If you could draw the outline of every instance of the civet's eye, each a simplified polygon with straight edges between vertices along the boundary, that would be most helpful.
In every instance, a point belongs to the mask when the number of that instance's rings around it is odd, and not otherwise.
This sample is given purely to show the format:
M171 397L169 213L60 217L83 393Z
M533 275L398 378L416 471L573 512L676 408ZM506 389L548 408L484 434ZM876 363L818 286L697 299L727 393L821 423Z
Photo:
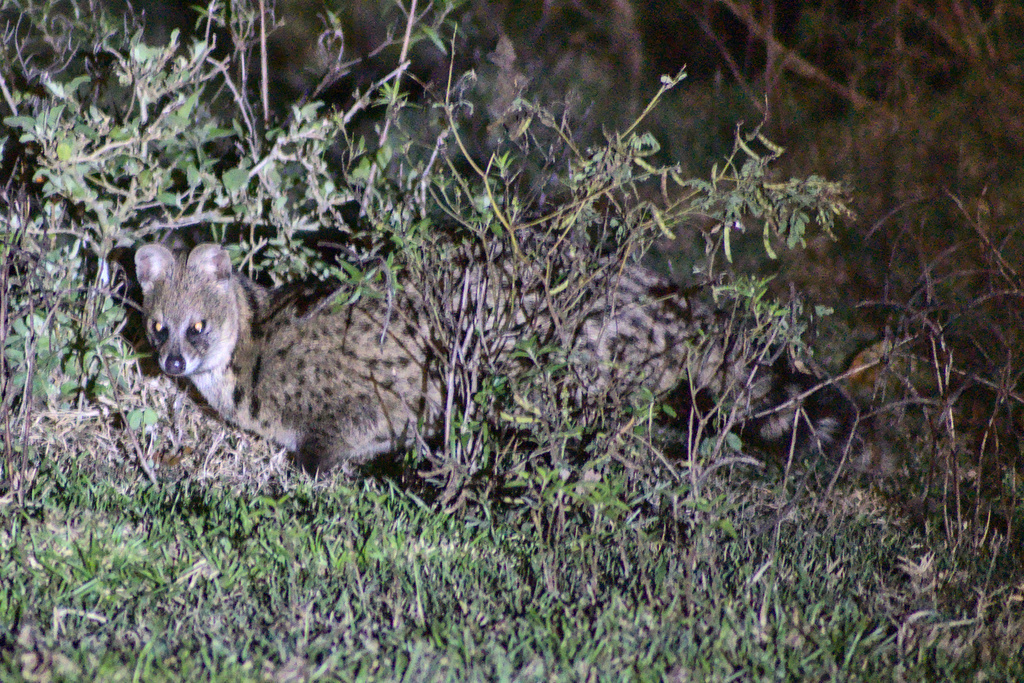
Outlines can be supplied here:
M201 320L192 324L188 330L189 334L196 335L202 334L205 330L207 326L206 320Z
M151 326L153 339L155 343L159 345L164 343L169 336L167 327L161 321L153 321Z

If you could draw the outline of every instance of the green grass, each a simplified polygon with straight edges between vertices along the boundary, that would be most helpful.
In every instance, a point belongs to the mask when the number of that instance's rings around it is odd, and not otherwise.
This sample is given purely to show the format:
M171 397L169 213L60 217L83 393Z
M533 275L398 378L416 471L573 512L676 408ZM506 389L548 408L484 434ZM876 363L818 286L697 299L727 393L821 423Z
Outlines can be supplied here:
M63 474L55 468L42 474L30 505L20 507L7 500L0 511L0 680L665 680L937 680L958 680L986 670L993 681L1021 677L1020 635L982 646L986 634L996 634L1000 618L983 613L984 631L971 615L955 614L933 604L940 593L907 573L904 560L925 556L921 541L870 513L805 517L752 539L744 530L755 525L741 509L734 513L741 534L738 540L706 523L670 535L656 515L633 514L621 522L593 513L593 504L516 506L477 517L440 513L387 483L292 485L277 495L249 494L179 482L125 493L81 473Z

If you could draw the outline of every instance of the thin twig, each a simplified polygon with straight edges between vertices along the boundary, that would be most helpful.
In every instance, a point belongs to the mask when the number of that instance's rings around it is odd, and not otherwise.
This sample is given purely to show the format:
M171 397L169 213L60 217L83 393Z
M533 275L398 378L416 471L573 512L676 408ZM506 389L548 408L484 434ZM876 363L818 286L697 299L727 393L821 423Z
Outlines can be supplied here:
M778 52L783 67L801 76L817 82L830 91L848 100L858 109L878 111L895 120L895 115L886 104L871 99L852 88L842 84L831 78L828 74L804 59L793 50L782 44L764 25L754 18L751 5L733 0L717 0L745 25L749 31L763 42L771 49Z
M416 19L417 0L412 0L407 16L405 32L399 58L399 65L406 65L413 24ZM370 194L375 182L379 169L378 164L372 164L367 179L366 188L361 205L361 214L365 216L369 203ZM394 120L394 112L390 111L386 119L380 138L379 144L380 148L384 147L389 136L390 128ZM400 84L400 74L396 79L396 89Z
M259 0L260 22L260 50L261 72L261 95L263 110L263 122L265 127L269 126L269 88L268 83L269 79L267 49L266 26L266 14L265 0Z

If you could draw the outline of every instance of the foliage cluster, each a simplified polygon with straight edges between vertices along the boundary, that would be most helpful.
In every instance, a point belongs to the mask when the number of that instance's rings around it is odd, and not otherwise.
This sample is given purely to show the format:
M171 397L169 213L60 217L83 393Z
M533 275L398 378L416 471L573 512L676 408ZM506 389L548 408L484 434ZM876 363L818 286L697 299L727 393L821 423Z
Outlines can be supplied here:
M954 0L901 3L782 3L771 0L679 0L665 3L595 2L591 13L577 13L578 2L506 3L489 24L510 37L516 55L515 70L539 84L548 71L570 79L576 69L609 120L638 107L625 93L684 62L693 78L688 89L668 95L668 106L649 121L673 156L700 167L729 144L734 120L764 120L764 131L788 149L780 168L846 179L856 190L853 207L860 219L843 224L837 244L816 239L808 250L785 253L770 267L777 295L791 286L836 309L829 347L838 356L853 360L850 387L869 408L863 429L868 441L861 463L913 519L935 528L946 541L970 550L993 541L1014 546L1024 527L1020 512L1022 375L1020 297L1024 294L1018 264L1024 254L1019 217L1024 209L1024 181L1018 161L1024 148L1019 116L1024 88L1020 41L1024 15L1018 2ZM762 255L739 253L740 262L765 273ZM560 82L549 97L561 99ZM537 38L541 24L549 35Z
M991 542L1016 546L1024 527L1020 511L1022 459L1022 317L1020 303L1024 288L1018 265L1024 255L1020 218L1024 205L1024 179L1018 162L1024 147L1019 117L1009 113L1024 106L1020 36L1024 15L1018 3L951 0L889 4L818 3L813 6L743 0L677 3L685 10L707 9L699 31L718 47L721 68L731 76L733 98L769 121L768 130L789 148L785 164L848 179L857 191L854 206L861 220L845 225L838 244L789 257L788 279L824 302L832 300L850 330L835 337L853 361L850 388L870 407L862 430L877 447L869 467L890 477L882 484L914 519L933 527L948 541L968 554Z
M68 53L64 72L12 72L10 80L37 78L39 90L11 89L5 146L16 172L10 175L11 215L8 254L33 263L33 270L14 270L7 293L12 325L5 359L12 367L8 406L27 421L30 381L52 384L51 366L69 375L48 409L99 401L125 424L136 456L146 472L158 442L147 438L155 416L125 395L130 349L115 340L121 322L111 312L110 294L126 290L109 267L116 250L161 233L188 242L187 231L227 241L242 263L277 282L314 275L394 289L409 277L430 299L439 346L450 350L445 445L434 464L448 472L447 491L458 490L471 478L495 468L496 443L486 432L502 414L544 452L564 454L569 440L587 434L625 434L626 395L600 399L618 413L607 417L602 409L567 409L574 394L551 390L564 358L559 346L533 348L525 337L515 353L520 369L479 354L489 346L501 355L510 326L480 325L481 319L514 320L521 301L475 301L494 310L470 310L458 294L480 285L480 263L508 270L500 288L544 292L550 318L566 322L584 315L591 289L646 252L652 240L697 215L708 223L705 282L722 285L721 253L730 258L731 227L751 216L764 222L764 235L799 244L812 220L828 229L843 207L838 187L820 180L770 182L765 171L779 151L755 134L739 137L733 155L706 180L685 180L677 167L655 164L656 141L631 129L590 150L575 147L568 123L520 100L523 117L510 147L480 164L462 143L460 121L471 114L471 103L455 98L465 87L453 82L445 99L435 104L435 125L425 128L397 86L403 67L340 110L324 111L315 103L295 107L281 123L260 120L247 104L246 83L219 57L212 39L181 45L175 33L164 47L149 46L119 30L98 30L91 51L104 59L77 74L79 54ZM229 20L212 12L203 21L205 36L227 33L256 42L257 18L236 13ZM523 194L531 185L523 161L543 149L542 163L530 160L558 200L542 204ZM351 135L349 122L371 103L385 113L376 138ZM409 41L425 38L444 18L443 12L430 19L409 15ZM15 36L9 49L21 57L9 63L32 67L23 42ZM49 299L31 324L32 291L47 291ZM324 259L327 231L344 254L336 263ZM798 334L769 327L765 337L785 346ZM82 300L102 302L79 317L62 313ZM47 267L57 273L37 290L28 283ZM31 438L7 451L10 470L15 451L27 454ZM630 445L628 460L639 459L646 437ZM649 427L649 415L633 417L638 436ZM36 18L40 32L48 26L45 12ZM722 295L738 296L739 288L721 288ZM785 315L773 315L776 325L786 325ZM83 356L73 368L68 353ZM667 78L661 92L679 81ZM60 345L36 342L57 337Z
M575 2L504 3L484 23L494 35L506 35L515 57L503 79L548 84L551 101L562 101L567 84L588 94L583 104L599 121L620 120L638 110L637 87L685 63L693 78L688 88L671 94L649 121L672 156L699 168L728 148L735 120L763 120L765 132L788 149L780 168L848 180L856 190L853 207L860 219L843 224L838 243L814 240L809 250L785 253L771 266L777 295L790 286L837 310L830 346L835 355L855 360L853 389L870 409L864 428L873 449L861 461L916 520L932 525L951 543L986 544L996 534L1012 546L1021 535L1022 393L1020 261L1024 255L1019 216L1024 212L1024 180L1019 162L1024 146L1020 117L1024 80L1020 40L1024 14L1018 2L957 0L899 3L784 3L773 0L679 0L661 3L596 1L583 13ZM739 253L740 262L765 272L762 254ZM689 264L685 252L673 258Z
M800 48L809 63L817 62L824 41L844 55L844 69L819 72L838 83L848 73L856 87L842 116L829 117L819 131L818 146L844 150L826 159L814 154L818 166L845 170L860 187L872 189L860 198L865 225L847 236L847 245L867 256L842 265L861 302L858 317L876 340L857 361L878 364L854 387L867 395L875 411L867 425L888 441L899 471L919 472L919 477L895 477L889 485L913 517L936 527L952 543L970 553L977 544L1006 542L1012 547L1021 533L1021 381L1024 371L1019 351L1024 324L1019 305L1024 289L1017 265L1024 254L1019 217L1024 204L1018 159L1024 146L1018 122L1003 109L1020 105L1021 82L1019 33L1024 17L1015 4L951 2L875 9L867 16L841 16L825 30L803 33ZM808 16L808 29L826 26L826 13ZM806 109L793 89L793 108Z

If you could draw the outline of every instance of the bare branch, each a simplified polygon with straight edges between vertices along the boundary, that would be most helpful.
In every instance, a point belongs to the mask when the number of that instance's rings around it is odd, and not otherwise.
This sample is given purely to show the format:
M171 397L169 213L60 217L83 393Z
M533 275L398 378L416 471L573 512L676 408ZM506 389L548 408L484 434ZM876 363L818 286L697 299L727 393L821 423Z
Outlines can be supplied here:
M869 98L854 89L835 80L826 73L800 56L793 50L782 44L769 29L756 19L749 4L740 3L735 0L717 0L745 25L752 34L765 43L768 48L778 53L780 66L800 76L819 83L828 90L851 102L857 109L877 111L895 119L895 114L884 104Z

